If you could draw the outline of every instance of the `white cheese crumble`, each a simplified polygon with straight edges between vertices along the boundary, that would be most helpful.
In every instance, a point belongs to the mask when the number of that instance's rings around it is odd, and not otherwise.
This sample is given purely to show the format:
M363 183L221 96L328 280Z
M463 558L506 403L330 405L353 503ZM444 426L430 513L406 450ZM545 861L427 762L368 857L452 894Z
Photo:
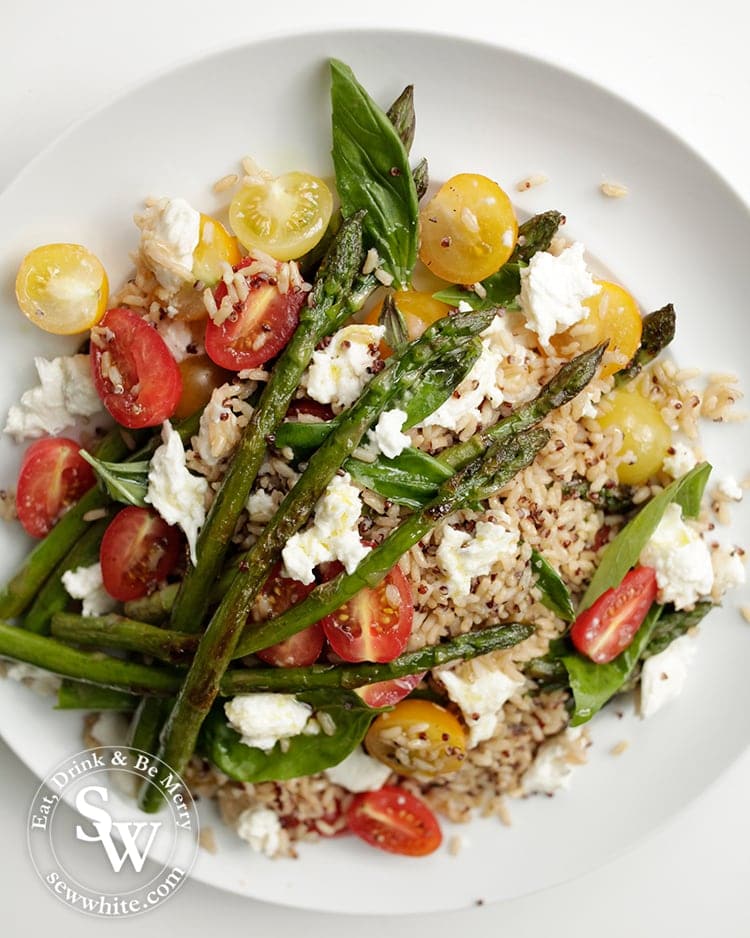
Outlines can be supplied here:
M458 431L467 418L480 419L480 406L488 399L493 407L499 407L505 399L499 380L499 373L504 359L511 348L520 355L525 356L525 350L516 347L515 342L502 316L497 316L486 330L481 333L482 345L481 354L466 377L457 387L451 396L434 412L423 421L423 427L438 426L449 430Z
M680 695L686 683L689 667L695 655L697 646L693 636L684 635L673 641L663 652L646 659L642 669L640 689L640 713L643 718L651 717L666 704Z
M179 363L191 356L199 353L200 349L195 345L193 335L187 322L177 319L163 318L156 323L156 330L164 341L171 355ZM188 351L189 347L194 350Z
M34 361L40 384L24 392L18 404L12 405L9 410L5 430L19 442L26 438L36 438L45 435L57 435L64 429L75 424L78 417L89 417L102 412L102 403L95 390L91 373L90 356L82 354L51 359L36 357Z
M263 489L258 489L249 496L246 505L251 522L265 523L271 520L283 497L282 492L275 490L272 494Z
M161 198L150 203L143 213L135 217L136 224L141 231L141 251L147 263L161 285L171 292L177 292L183 284L193 280L193 255L200 238L200 214L183 198Z
M537 252L531 259L528 266L521 269L521 290L519 301L527 320L528 328L537 334L541 347L548 348L552 335L563 331L586 317L587 311L583 304L584 300L600 292L600 288L593 280L584 260L584 244L576 242L556 256L548 252Z
M523 679L507 675L490 656L483 656L459 665L452 670L439 671L436 675L444 686L450 698L461 710L469 730L469 748L474 747L493 736L501 719L503 706L524 683Z
M361 747L357 747L341 762L325 770L325 774L330 781L354 793L378 790L383 786L391 773L390 768L367 754Z
M534 761L522 778L522 786L525 794L553 794L559 790L569 788L575 766L569 759L569 744L576 741L582 735L582 727L567 729L557 737L550 738L539 747Z
M737 551L720 548L712 553L712 562L714 574L714 581L712 595L713 599L718 602L729 591L746 583L746 570L741 556Z
M659 591L657 600L661 603L673 603L678 610L692 607L698 599L711 594L714 578L710 549L697 532L682 521L682 508L674 503L668 506L661 521L640 555L640 563L655 569Z
M695 467L698 461L695 453L693 449L681 441L675 441L670 448L670 451L663 461L663 468L672 478L676 479L680 478Z
M375 364L379 359L379 344L385 333L384 327L357 324L344 327L335 333L326 347L315 351L303 382L310 397L318 402L345 407L351 405L360 395L365 386L375 373Z
M94 616L105 615L115 609L116 601L104 590L101 566L99 562L95 564L66 571L62 576L62 582L65 589L71 597L82 601L82 616Z
M396 458L410 445L411 441L408 435L402 432L402 428L407 418L406 412L397 408L382 413L376 425L368 434L370 441L375 444L380 452L388 458Z
M267 808L248 808L239 815L236 828L238 836L249 844L254 851L270 858L275 856L280 849L282 828L281 821L275 812Z
M233 406L238 400L242 400L249 394L245 385L227 383L214 390L208 403L201 414L198 435L191 440L192 449L207 466L214 467L229 457L239 442L242 434L242 426Z
M180 436L172 427L169 421L165 421L162 427L162 442L152 457L148 477L148 488L145 499L169 525L180 525L186 536L193 565L197 562L196 545L198 533L205 520L205 499L208 489L207 479L190 474L186 466L186 455Z
M717 485L717 490L720 495L729 500L737 501L741 501L743 497L743 490L734 477L728 476L721 479Z
M488 574L496 562L504 555L515 557L517 550L518 536L507 528L505 524L487 521L478 521L473 536L449 525L444 525L441 542L436 555L438 563L447 579L446 584L450 598L457 600L469 595L473 578ZM510 523L510 519L504 515L504 520Z
M313 571L316 566L327 561L340 560L348 573L352 573L371 548L361 544L358 528L362 507L359 490L352 483L348 472L334 478L317 504L312 525L302 532L295 534L287 543L282 552L284 575L305 584L313 583L314 577Z
M244 745L270 751L280 739L288 739L302 733L312 713L311 707L296 700L294 695L279 693L255 693L236 696L224 704L225 715L231 727L241 735L241 741Z

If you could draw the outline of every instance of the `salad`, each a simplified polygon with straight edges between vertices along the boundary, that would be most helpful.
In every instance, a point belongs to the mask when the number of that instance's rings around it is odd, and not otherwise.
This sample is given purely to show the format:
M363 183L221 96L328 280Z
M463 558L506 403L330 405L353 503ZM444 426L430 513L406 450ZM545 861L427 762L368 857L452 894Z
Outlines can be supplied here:
M719 540L715 528L744 490L734 479L722 479L704 499L711 472L698 443L698 419L732 420L737 382L712 381L700 392L663 353L674 337L677 317L671 303L644 316L629 290L592 272L582 244L564 235L565 217L554 209L522 220L498 182L469 171L432 186L426 160L411 161L416 119L411 85L384 112L345 64L331 63L333 185L303 170L276 175L249 160L214 186L228 210L205 215L180 196L150 199L135 219L140 234L133 276L114 294L97 256L82 245L48 244L33 249L20 264L15 289L21 312L46 332L82 337L79 353L35 361L40 380L9 410L5 430L26 447L7 515L39 541L0 594L0 650L8 675L54 692L58 708L81 710L88 745L128 744L159 756L197 793L217 800L224 818L253 849L270 857L295 855L295 843L349 831L375 848L412 856L430 855L443 841L438 817L507 816L507 798L558 792L586 756L588 721L620 694L636 689L642 716L651 717L680 693L698 646L696 627L729 590L745 581L744 550ZM144 811L159 811L163 794L149 782L137 796Z

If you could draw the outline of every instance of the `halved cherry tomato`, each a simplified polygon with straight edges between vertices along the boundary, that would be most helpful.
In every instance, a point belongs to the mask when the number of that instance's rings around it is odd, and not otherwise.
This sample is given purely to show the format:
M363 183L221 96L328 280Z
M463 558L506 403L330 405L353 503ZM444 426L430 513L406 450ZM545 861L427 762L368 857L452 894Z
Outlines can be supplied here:
M130 429L135 429L159 425L174 414L182 392L182 382L178 366L162 337L146 320L130 309L114 308L107 312L99 325L91 331L91 363L94 385L105 407L119 424Z
M656 403L644 396L638 391L626 386L615 390L602 401L597 411L597 421L604 430L614 427L621 431L623 438L622 445L616 454L625 456L617 467L618 480L625 485L640 485L652 478L661 468L672 441L672 433Z
M174 417L181 419L187 418L201 409L208 403L214 390L231 380L231 373L215 364L207 355L195 355L184 359L178 366L182 381L182 393L174 413Z
M482 280L498 270L508 259L513 251L517 237L517 222L512 205L506 193L491 179L479 174L460 174L448 180L431 200L420 212L420 258L430 271L442 279L467 284Z
M289 341L299 322L299 312L308 294L291 288L284 294L280 293L275 282L262 275L256 275L248 279L249 293L245 300L241 302L220 326L209 320L206 329L205 344L207 353L214 362L222 367L235 371L258 367L279 353ZM214 292L217 308L227 294L227 286L221 281ZM235 267L236 272L253 264L253 258L247 257Z
M355 693L369 706L375 709L392 706L405 698L420 682L427 672L422 672L415 674L367 685L356 689Z
M216 218L200 213L199 240L193 254L193 276L207 286L213 286L221 279L223 271L223 264L227 263L233 267L241 261L242 255L236 238L232 236Z
M36 248L24 258L19 268L15 284L17 301L23 313L36 325L45 331L60 335L80 333L93 326L100 320L106 308L108 297L108 280L101 262L85 247L75 244L48 244Z
M431 810L424 802L405 790L395 786L386 786L376 791L362 793L355 796L346 814L348 826L351 831L369 844L392 853L413 856L425 856L435 851L442 843L442 834L437 820Z
M182 546L182 536L178 528L169 525L152 510L131 506L123 509L116 515L105 531L100 548L100 559L104 588L114 598L123 602L143 597L154 591L176 566Z
M300 257L315 246L321 239L331 218L333 203L331 191L321 179L306 173L292 172L273 178L259 177L245 183L232 200L230 207L230 225L247 251L261 250L281 262Z
M314 663L320 655L324 644L323 629L321 623L316 623L283 641L257 652L257 656L263 661L277 667L307 667ZM276 617L301 601L311 592L315 584L305 585L293 579L281 576L279 563L271 573L255 602L251 615L251 621L263 621Z
M80 454L81 445L68 438L42 439L31 445L24 456L18 479L16 497L16 507L19 520L28 534L39 538L46 536L63 514L89 489L95 484L95 477L92 467Z
M411 699L401 701L391 710L381 714L374 720L365 738L365 746L369 754L400 774L408 776L427 779L454 773L460 769L466 756L467 732L456 716L445 708L431 701Z
M410 585L397 564L376 588L364 588L336 611L323 619L323 628L332 650L345 661L353 662L368 661L384 663L391 661L405 650L411 632L414 608Z
M421 336L427 327L450 313L450 307L440 301L435 299L431 294L414 290L394 292L393 299L397 308L404 318L406 325L409 339L413 340ZM383 302L374 305L364 321L369 324L377 325L381 314ZM381 358L385 358L392 354L390 347L383 340L380 345Z
M571 641L580 652L598 664L610 662L629 646L657 596L657 580L654 568L639 566L629 572L618 587L609 589L576 619L570 631Z

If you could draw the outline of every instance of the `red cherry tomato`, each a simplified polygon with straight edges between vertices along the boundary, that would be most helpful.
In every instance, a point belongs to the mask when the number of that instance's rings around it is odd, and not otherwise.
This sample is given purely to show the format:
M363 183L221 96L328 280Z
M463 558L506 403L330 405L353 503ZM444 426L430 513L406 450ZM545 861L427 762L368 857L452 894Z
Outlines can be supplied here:
M442 835L437 819L425 803L404 789L394 786L386 786L378 790L356 795L347 812L347 822L350 830L371 845L390 852L410 856L424 856L436 851L442 840Z
M414 608L410 585L397 564L377 587L363 589L333 613L323 619L323 628L332 650L345 661L354 662L366 661L381 662L390 662L405 650L411 632Z
M392 706L404 699L420 683L426 672L419 673L376 683L358 688L355 691L366 704L375 709Z
M639 566L629 572L617 588L610 588L575 620L570 632L570 637L576 649L596 663L609 663L629 646L657 596L657 580L654 568Z
M116 308L108 311L91 335L91 361L94 384L105 407L120 425L132 429L155 426L172 416L182 395L182 380L178 366L161 336L145 319L129 309Z
M299 322L299 312L307 297L306 293L290 288L286 294L280 293L275 281L262 275L256 275L247 279L249 292L246 298L236 305L230 316L220 326L209 320L206 327L205 344L207 354L218 366L235 371L257 367L277 355L289 341ZM217 287L214 294L216 305L220 306L227 293L227 286L222 281ZM253 263L253 258L247 257L234 268L237 272Z
M79 454L80 444L68 438L42 439L31 445L24 456L17 483L16 504L18 517L25 530L31 535L38 538L46 536L63 514L89 489L95 484L95 476L90 464Z
M277 667L308 667L319 658L324 644L324 635L321 623L316 623L287 639L257 652L257 656L264 662ZM305 585L293 579L284 577L280 574L281 565L277 564L256 600L252 614L253 621L264 621L277 616L303 600L314 589L314 584Z
M154 591L158 586L173 570L179 558L182 546L182 537L178 528L169 525L152 510L136 507L126 507L117 514L105 531L100 548L100 558L104 588L113 598L124 602L142 597Z

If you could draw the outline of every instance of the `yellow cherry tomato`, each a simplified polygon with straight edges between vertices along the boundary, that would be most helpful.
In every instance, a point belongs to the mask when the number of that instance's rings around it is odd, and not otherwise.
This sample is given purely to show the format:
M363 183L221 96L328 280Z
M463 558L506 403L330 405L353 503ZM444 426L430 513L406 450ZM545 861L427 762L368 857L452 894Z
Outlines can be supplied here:
M393 298L397 308L405 319L409 340L419 338L429 325L449 314L450 310L449 306L437 300L431 294L412 290L394 292ZM382 311L383 300L372 308L368 314L365 321L370 324L377 324ZM392 352L387 343L381 342L381 357L388 357Z
M15 287L18 304L24 315L43 330L59 335L80 334L97 324L107 308L108 294L108 279L102 264L94 254L80 244L45 244L33 250L23 259L17 275Z
M552 344L559 351L575 336L583 351L587 350L609 339L606 359L601 371L601 377L608 377L620 370L632 359L640 344L642 329L642 318L637 303L630 293L618 284L594 278L594 282L601 287L599 292L582 302L587 311L587 315L583 322L552 338Z
M191 356L184 359L178 366L182 380L182 393L173 416L177 419L184 419L195 413L207 404L214 390L224 384L231 379L231 373L219 367L206 354Z
M466 730L452 713L440 705L425 700L403 700L396 705L393 710L380 714L372 724L365 738L365 747L369 753L401 775L428 778L452 774L460 768L466 754Z
M206 286L214 286L221 278L223 273L222 264L226 262L233 267L240 262L242 255L236 238L232 236L218 220L201 213L200 217L199 240L193 254L193 274L196 280L201 280Z
M437 276L448 281L470 284L481 280L496 272L510 257L516 243L518 228L514 211L508 196L495 182L484 176L475 174L460 174L448 180L420 213L420 259Z
M622 431L623 443L617 454L622 454L626 457L620 464L617 471L619 481L624 484L633 485L643 484L654 476L660 469L671 443L671 432L656 405L634 389L622 388L608 396L602 406L597 419L603 429L615 427Z
M263 251L279 261L286 261L301 257L321 240L332 214L333 202L331 191L321 179L306 173L292 172L275 178L267 179L260 178L246 184L237 192L230 206L230 224L242 245L251 253L255 248Z

